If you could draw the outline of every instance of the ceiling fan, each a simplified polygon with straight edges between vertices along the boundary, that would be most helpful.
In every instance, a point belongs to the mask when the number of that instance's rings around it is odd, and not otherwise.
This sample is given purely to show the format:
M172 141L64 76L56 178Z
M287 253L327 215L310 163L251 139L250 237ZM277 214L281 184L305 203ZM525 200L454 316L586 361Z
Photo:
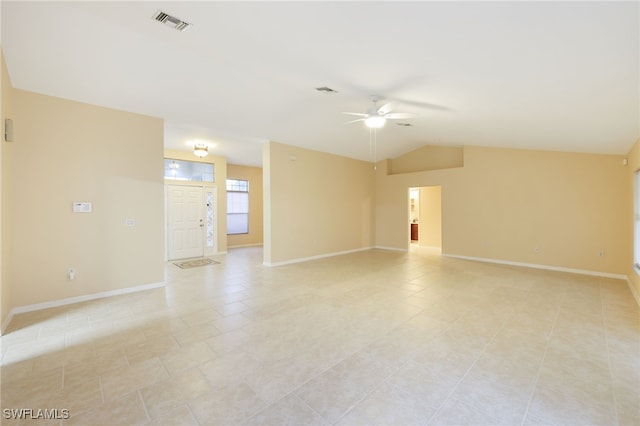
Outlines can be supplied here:
M392 104L388 103L380 107L376 106L380 98L376 95L371 96L372 107L365 113L344 112L344 114L362 117L348 122L346 124L360 121L364 121L366 126L374 129L383 127L386 121L387 120L402 119L406 119L415 117L415 114L409 113L403 113L391 112Z

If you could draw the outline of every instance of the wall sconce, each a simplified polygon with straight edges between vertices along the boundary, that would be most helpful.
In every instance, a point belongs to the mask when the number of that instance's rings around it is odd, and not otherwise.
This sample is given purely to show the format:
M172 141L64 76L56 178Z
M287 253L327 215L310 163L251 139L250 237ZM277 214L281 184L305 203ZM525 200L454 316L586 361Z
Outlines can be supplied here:
M197 144L195 145L194 146L194 152L193 150L194 155L195 155L200 158L206 157L208 154L208 146L203 144Z

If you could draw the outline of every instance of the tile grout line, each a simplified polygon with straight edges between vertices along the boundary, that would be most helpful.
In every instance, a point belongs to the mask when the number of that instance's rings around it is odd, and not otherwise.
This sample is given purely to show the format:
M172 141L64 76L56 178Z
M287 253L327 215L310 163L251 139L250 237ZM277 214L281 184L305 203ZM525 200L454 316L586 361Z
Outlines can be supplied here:
M339 423L343 419L351 412L362 402L367 398L384 383L386 383L388 377L379 382L374 386L360 398L349 407L336 421L332 423L334 425ZM388 384L391 386L393 385Z
M198 425L201 425L200 421L197 418L190 405L189 406L189 401L185 401L184 404L186 406L187 410L191 415Z
M299 385L276 401L268 405L262 410L248 418L251 418L285 398L292 395L301 401L324 420L329 424L336 424L350 412L376 389L379 387L382 382L386 381L387 377L374 386L369 392L365 392L365 394L347 409L336 421L332 423L324 416L311 407L303 398L298 396L295 392L305 385L323 374L350 357L363 351L368 347L390 333L390 331L379 338L372 341L365 346L353 352L346 355L320 372ZM257 393L250 384L243 380L254 392L257 396Z
M427 420L426 424L430 424L442 411L442 409L447 401L449 401L452 396L473 368L477 363L477 362L485 352L487 348L495 339L498 334L504 329L508 319L505 319L499 329L483 347L478 356L471 364L449 393L443 400L432 416ZM461 315L457 320L453 322L449 328L453 327L462 317ZM511 316L515 313L513 311L510 316Z
M541 372L545 362L548 350L550 346L551 341L558 319L560 313L561 303L557 309L551 330L549 332L546 346L537 372L536 377L532 386L531 393L525 409L523 417L520 425L523 426L528 416L532 401L536 391L540 377ZM566 292L563 296L563 303L566 296Z
M99 375L98 378L100 387L101 403L100 405L102 405L106 403L106 399L104 393L103 383L102 379L102 375Z
M64 389L65 385L66 370L66 366L67 365L63 364L62 369L62 376L61 385L61 389Z
M367 398L384 383L386 383L395 389L398 389L390 383L388 383L388 380L395 372L392 372L375 385L367 392L364 393L364 395L351 405L333 424L337 424L343 419L351 412L363 401ZM391 335L394 330L401 325L398 325L391 330L390 330L381 337L373 341L364 347L348 356L352 356L363 351L374 343L381 340L385 337ZM401 368L405 365L409 363L409 360L404 360L401 364L396 372ZM413 318L419 314L416 314L409 319L403 322L402 324L409 322L411 318ZM423 309L419 312L422 312L426 309ZM452 323L450 327L453 325ZM346 359L347 357L343 358Z
M147 418L147 422L151 421L152 419L150 415L147 407L143 397L141 393L141 389L138 389L137 392L139 398L142 404L145 414Z
M338 361L330 365L326 368L320 372L299 385L283 396L276 401L269 404L264 408L258 412L244 420L247 420L253 417L272 406L283 399L291 395L295 396L316 413L324 420L329 424L333 424L331 422L306 403L306 402L303 398L298 396L295 392L302 387L316 378L320 376L351 356L363 350L364 348L343 357ZM243 378L243 382L261 399L258 395L255 389ZM345 413L345 414L349 412L353 407L350 407ZM340 417L341 419L344 415Z
M384 383L386 383L393 387L394 386L390 384L386 381L395 373L391 373L388 375L378 383L373 386L369 391L364 393L364 395L351 405L333 424L337 424L346 416L352 411L363 401L367 398ZM362 351L367 347L370 346L373 342L360 350L355 353L358 353ZM407 360L402 362L400 368L409 362ZM390 333L389 331L385 336Z
M296 350L294 355L296 358L301 357L301 362L304 367L303 373L292 371L292 374L287 374L292 380L287 380L291 386L282 387L277 386L285 391L290 391L285 395L274 402L265 406L259 413L267 413L263 415L281 414L292 409L291 413L294 417L297 413L309 415L312 413L319 416L315 419L323 423L328 421L296 393L299 389L310 381L314 380L320 375L353 356L367 352L368 355L374 351L368 352L367 348L376 343L374 342L382 342L385 347L380 350L377 355L379 360L387 360L384 364L396 366L404 365L407 370L407 361L402 360L407 359L412 360L414 357L407 351L402 350L396 351L390 346L384 344L387 336L393 337L398 331L399 326L420 315L419 313L414 315L408 312L414 312L414 305L411 303L405 303L407 296L403 293L389 293L389 297L378 297L378 293L372 294L368 294L362 293L362 299L370 297L376 302L366 305L370 308L377 306L383 306L386 304L390 304L394 306L401 303L408 308L407 315L381 315L369 309L360 309L352 316L348 317L349 321L353 321L354 326L349 333L342 333L342 327L337 327L338 324L345 325L339 321L333 322L329 322L332 326L321 330L322 337L331 336L335 333L340 339L333 340L330 344L336 351L339 347L339 353L335 353L330 355L319 355L314 357L312 352L304 352L300 356ZM615 379L618 385L626 385L626 381L625 370L619 370L618 367L628 367L632 362L635 366L633 359L629 360L625 357L618 360L617 356L616 345L617 342L624 343L627 335L620 336L620 340L617 339L618 325L616 321L617 316L621 312L614 296L619 296L618 293L608 293L607 285L601 284L599 288L600 298L600 308L590 304L589 306L578 303L567 303L573 301L573 298L568 296L574 293L569 293L568 290L556 292L557 299L551 303L548 301L544 302L547 295L543 291L541 295L541 300L547 308L545 316L546 318L544 328L540 330L540 341L537 341L536 350L537 354L536 358L539 364L536 372L535 362L533 365L533 370L529 370L528 384L522 397L518 403L518 409L516 414L524 416L520 422L515 419L515 425L521 424L523 425L540 420L536 417L543 418L549 417L553 421L553 417L547 416L553 414L553 411L549 411L547 407L543 407L538 404L540 401L540 391L546 389L546 380L548 376L549 368L549 363L554 361L555 350L558 334L562 332L565 324L565 315L573 313L575 310L582 312L582 308L589 308L590 312L596 315L596 320L599 313L601 315L599 322L605 326L605 339L600 338L599 350L603 350L602 345L606 345L608 366L609 368L609 379L604 378L602 383L606 384L610 379L612 384ZM92 366L92 362L99 354L108 354L100 357L106 361L102 367L107 368L107 362L110 369L98 376L99 382L99 394L96 391L94 403L99 395L104 406L105 402L105 392L103 388L103 377L110 378L111 373L123 367L127 368L132 368L129 362L129 357L125 348L127 345L132 344L125 340L115 345L108 343L116 340L109 340L124 331L124 329L120 330L121 327L111 327L107 329L105 326L109 321L99 321L99 322L104 333L84 333L76 334L73 330L67 333L57 333L55 325L55 321L49 323L46 319L41 322L48 324L43 330L39 329L33 330L32 328L21 330L21 334L17 335L19 343L8 352L5 350L2 355L5 361L9 361L7 371L9 372L10 368L15 368L15 371L11 371L18 379L17 383L28 377L32 377L37 375L32 374L36 369L36 363L32 360L30 360L29 349L22 354L18 351L22 350L24 342L20 342L20 338L32 336L33 334L40 335L40 342L43 336L51 334L52 329L56 337L62 337L65 350L69 349L73 349L74 345L89 343L89 349L86 355L94 355L87 357L81 356L82 360L79 358L72 364L63 363L62 367L62 380L58 383L62 383L63 388L72 384L70 380L74 380L76 362L80 365L89 367L89 369L82 369L79 371L91 371L96 372L96 365ZM466 357L466 361L456 364L464 368L461 370L458 367L455 377L463 377L459 381L449 382L448 386L438 388L446 390L448 388L453 389L452 393L443 395L445 403L439 404L435 403L433 408L436 412L436 418L426 412L420 421L423 422L428 419L433 422L442 419L442 416L453 412L449 410L451 403L460 404L459 408L466 407L476 409L478 416L484 410L491 409L491 406L483 404L481 401L477 402L473 402L463 397L460 393L463 387L466 388L465 384L461 384L462 380L467 380L467 384L470 379L475 379L478 368L474 367L483 367L485 363L479 363L484 357L494 352L488 350L493 348L488 346L495 342L501 342L501 339L505 334L500 335L500 330L506 330L508 331L512 329L510 325L517 319L517 312L512 312L505 317L512 322L504 321L500 324L492 321L494 325L482 333L489 343L483 345L481 340L480 345L474 344L470 346L473 351L469 353L470 356L460 357L463 361ZM387 392L380 392L387 389L385 383L404 393L404 388L400 387L399 383L390 384L398 370L388 370L392 372L383 375L385 378L374 381L372 385L370 380L363 381L371 385L360 387L364 396L354 403L348 405L344 412L335 423L345 422L345 420L353 419L354 422L361 421L374 421L366 419L370 412L364 410L364 408L369 406L369 402L374 398L377 400L378 396ZM296 274L291 273L282 280L284 285L280 285L279 276L272 279L260 278L260 283L256 285L256 290L258 294L262 294L262 290L271 290L265 287L273 287L273 290L286 290L291 286L295 284L288 284L289 278L292 280L298 280L297 272L306 273L313 276L312 283L308 285L309 292L329 298L333 293L330 291L324 291L325 285L329 284L329 278L325 279L318 271L313 268L307 268L296 272ZM617 386L617 392L612 391L611 396L607 395L603 395L605 401L611 404L611 399L613 396L614 411L607 413L607 422L613 423L617 423L624 420L625 416L625 406L621 405L618 410L617 404L623 404L625 394L622 392L627 389L626 386L623 387ZM256 318L255 321L256 328L253 327L254 323L248 324L238 329L230 330L220 334L232 333L239 330L253 330L250 334L252 339L261 332L265 330L279 332L283 330L278 327L284 327L289 324L285 321L273 321L265 328L258 326L263 318ZM316 324L315 320L321 321L325 318L331 318L334 312L325 307L319 308L314 305L315 301L311 300L312 304L304 306L311 306L312 314L309 318L295 315L290 318L298 318L306 320L311 319L307 326L312 327ZM219 300L217 296L213 298L198 298L191 296L187 292L176 294L177 300L175 303L182 311L187 312L187 308L190 302L205 302L201 299L208 301ZM37 357L42 357L45 363L38 362L38 370L42 370L41 366L51 365L46 362L50 359L55 361L59 360L55 353L60 352L55 349L56 345L51 346L49 340L43 351L38 351L38 353L43 352ZM367 314L375 314L377 319L380 319L382 327L371 332L369 327L365 327L366 320L365 318ZM193 415L195 423L200 424L200 422L205 423L211 419L205 418L198 420L195 416L196 413L200 415L203 414L196 410L198 408L197 404L191 407L188 401L184 401L190 414L184 413L185 421L187 420L189 415ZM137 328L139 328L138 324L142 318L150 323L156 320L156 317L150 317L146 312L142 311L130 318L135 321L131 323ZM122 300L123 303L127 303L132 306L128 312L132 312L140 310L141 303L147 304L147 302L138 298ZM388 274L384 274L385 270L381 268L377 279L375 274L370 285L375 286L374 291L382 285ZM270 383L259 380L254 383L255 388L260 390L268 398L270 391ZM158 321L168 316L168 312L174 312L175 308L167 305L163 304L159 308ZM354 273L345 262L345 265L338 265L338 268L342 268L350 278L349 284L353 284L358 288L361 283L350 277ZM291 353L283 348L282 351L278 348L272 353L267 347L263 348L259 347L265 350L263 358L270 359L275 353L279 358L280 353ZM329 342L322 339L322 345L311 345L312 339L301 342L307 347L320 350L323 350ZM216 357L221 355L222 351L219 353L212 348L213 342L208 342L209 338L205 338L197 341L202 342L204 348L209 348ZM452 354L463 354L467 353L466 349L468 349L467 343L461 342L461 346L455 345L459 348L449 352L449 356ZM194 284L193 288L207 294L208 291L216 290L218 287L211 287L211 283L204 283L205 288L201 289ZM442 306L448 306L457 302L458 298L452 299L452 293L445 299L437 299L442 301ZM176 336L180 335L176 332L157 333L169 335L169 341L175 345L178 341ZM152 419L148 414L151 407L146 408L152 401L148 404L140 392L145 388L139 388L138 392L142 399L143 405L147 413L147 418ZM490 303L478 308L480 312L489 313L494 310ZM447 329L456 323L461 327L468 322L457 319L447 324ZM89 327L89 332L96 323L96 319L98 314L94 314L93 322L89 317L88 321ZM520 284L527 284L526 280L521 282L519 276L514 275L513 281L516 286ZM203 376L203 373L201 368L204 362L208 362L209 360L197 363L194 368ZM282 403L275 407L277 403L285 398L288 398L288 402L298 401L295 405L287 404ZM342 307L337 311L340 315L345 314L350 310L348 306ZM144 347L144 342L152 340L153 336L144 333L142 342ZM455 271L454 276L456 284L463 273L462 271ZM21 365L11 366L11 362L20 361L21 358L28 361ZM161 360L161 368L168 374L168 367L173 364L166 364ZM117 309L118 304L112 302L106 310L113 311ZM416 345L408 341L407 349L412 350L416 350ZM248 313L253 311L249 310L240 312L240 316L247 317ZM29 337L27 341L28 345L32 342L37 344L39 340L37 336L35 342ZM248 348L253 348L253 344L244 342L243 347ZM257 413L247 418L248 419L259 420ZM179 350L188 345L185 342L183 346L178 343L176 349ZM390 408L402 410L403 403ZM579 390L578 388L571 388L571 384L567 383L567 391L571 391L572 389ZM242 367L235 372L231 372L232 375L241 374ZM308 335L316 336L314 329L310 329ZM417 307L423 313L430 309L422 309L419 303ZM499 331L492 336L484 333L491 332L495 330ZM50 389L46 391L48 395L53 395L54 390ZM356 383L361 382L355 377L350 380ZM149 354L155 352L153 347L149 347ZM131 357L136 362L136 353L132 353ZM427 291L435 290L439 287L429 287ZM571 290L578 290L580 288L572 285ZM231 353L236 352L236 348L229 352L231 356L236 356ZM254 355L258 353L264 353L261 351L253 350ZM158 359L162 356L162 352L155 355ZM407 337L408 335L402 334L394 337ZM92 414L96 414L100 411L92 409ZM517 361L518 356L508 358ZM178 377L181 373L174 372L174 376ZM412 291L412 296L421 293ZM304 327L295 330L304 332L304 328ZM392 398L385 398L386 401L391 402ZM154 416L159 417L160 415L154 411ZM185 289L183 285L182 289L190 291L191 287ZM294 309L293 314L301 314ZM71 314L68 314L67 321L72 317ZM365 367L358 365L355 369L360 370L360 367ZM288 367L281 365L283 371ZM488 371L490 372L494 371L492 366ZM277 374L278 370L274 368L273 372ZM106 415L105 419L108 419L109 414L102 413ZM318 405L320 410L322 410L323 405ZM402 286L398 286L396 290L400 290ZM126 325L126 321L122 321L122 325ZM73 373L66 378L68 372ZM169 374L169 382L173 376ZM398 294L402 294L404 296L399 298ZM179 322L181 317L175 317ZM545 372L545 377L542 377L542 372ZM148 423L152 423L158 420L152 420ZM147 322L142 323L146 328ZM318 369L323 371L317 374ZM302 385L297 384L304 380ZM445 275L443 272L443 279L447 277ZM528 399L524 397L529 393ZM402 268L396 270L402 272ZM262 287L262 281L266 284ZM300 302L296 298L295 303ZM609 311L609 315L603 316ZM610 330L606 328L608 323ZM304 333L300 336L308 336ZM109 345L103 345L104 341ZM633 384L638 383L634 379ZM111 387L108 388L111 395ZM459 394L453 394L456 390ZM227 349L225 344L222 348ZM274 316L264 318L270 319ZM463 367L472 366L467 369ZM559 290L563 289L565 287L560 287ZM210 383L207 378L207 382L210 386ZM107 384L111 384L109 379ZM308 400L313 403L313 399ZM532 405L535 400L536 405ZM631 349L638 346L634 345ZM560 286L564 283L558 283ZM175 365L181 365L180 362ZM555 338L551 341L552 336ZM97 350L102 347L101 351ZM316 291L313 289L321 289ZM183 321L181 325L185 325ZM390 330L388 326L392 326ZM635 343L634 339L631 343ZM84 343L76 343L78 342L86 342ZM312 362L316 360L320 362ZM500 274L501 277L505 274ZM546 283L549 284L556 284L554 283ZM77 353L82 355L82 352ZM473 375L470 374L473 370ZM68 423L65 420L64 424ZM231 293L235 295L238 293ZM251 386L248 387L253 390ZM119 403L118 406L123 405ZM396 322L400 319L399 323ZM362 331L362 333L356 334ZM47 339L50 339L50 335ZM120 355L118 358L116 355ZM305 355L309 355L307 358ZM498 365L496 368L500 368ZM51 358L47 357L54 356ZM445 300L449 303L443 301ZM306 379L308 377L312 378Z
M324 420L328 422L326 423L330 423L329 421L316 410L312 407L303 399L297 395L293 392L291 394L305 406L307 407L314 413L319 417Z
M618 405L617 401L615 388L614 386L613 373L611 357L611 353L609 343L609 335L607 329L607 321L604 308L604 304L602 291L602 287L599 282L599 287L600 305L603 322L605 339L605 344L607 352L607 359L611 389L611 394L613 405L613 412L616 425L619 425Z

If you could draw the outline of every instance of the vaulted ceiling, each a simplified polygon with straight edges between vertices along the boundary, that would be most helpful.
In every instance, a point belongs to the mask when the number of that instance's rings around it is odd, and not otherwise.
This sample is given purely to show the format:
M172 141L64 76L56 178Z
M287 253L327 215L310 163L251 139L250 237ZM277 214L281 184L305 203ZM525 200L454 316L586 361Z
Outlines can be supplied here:
M165 119L165 147L173 149L190 149L196 139L210 144L210 152L227 157L232 164L260 165L262 142L270 140L370 161L372 157L369 131L361 122L344 124L352 118L342 112L367 112L372 94L380 96L383 104L391 100L394 111L416 114L401 127L390 121L377 134L377 159L392 158L423 145L474 145L600 153L625 154L640 136L640 8L639 2L192 2L119 1L103 2L2 2L2 44L12 84L17 88L153 116ZM151 18L159 9L193 25L182 33ZM315 90L323 85L338 92L329 94Z

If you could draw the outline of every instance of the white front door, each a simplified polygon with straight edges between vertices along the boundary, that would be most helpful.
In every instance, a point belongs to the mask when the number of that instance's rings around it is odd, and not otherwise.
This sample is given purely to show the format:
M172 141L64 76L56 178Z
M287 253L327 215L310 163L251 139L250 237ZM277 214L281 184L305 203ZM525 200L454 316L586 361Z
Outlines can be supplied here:
M169 260L200 257L204 255L205 210L202 187L168 185L167 191L168 255Z

